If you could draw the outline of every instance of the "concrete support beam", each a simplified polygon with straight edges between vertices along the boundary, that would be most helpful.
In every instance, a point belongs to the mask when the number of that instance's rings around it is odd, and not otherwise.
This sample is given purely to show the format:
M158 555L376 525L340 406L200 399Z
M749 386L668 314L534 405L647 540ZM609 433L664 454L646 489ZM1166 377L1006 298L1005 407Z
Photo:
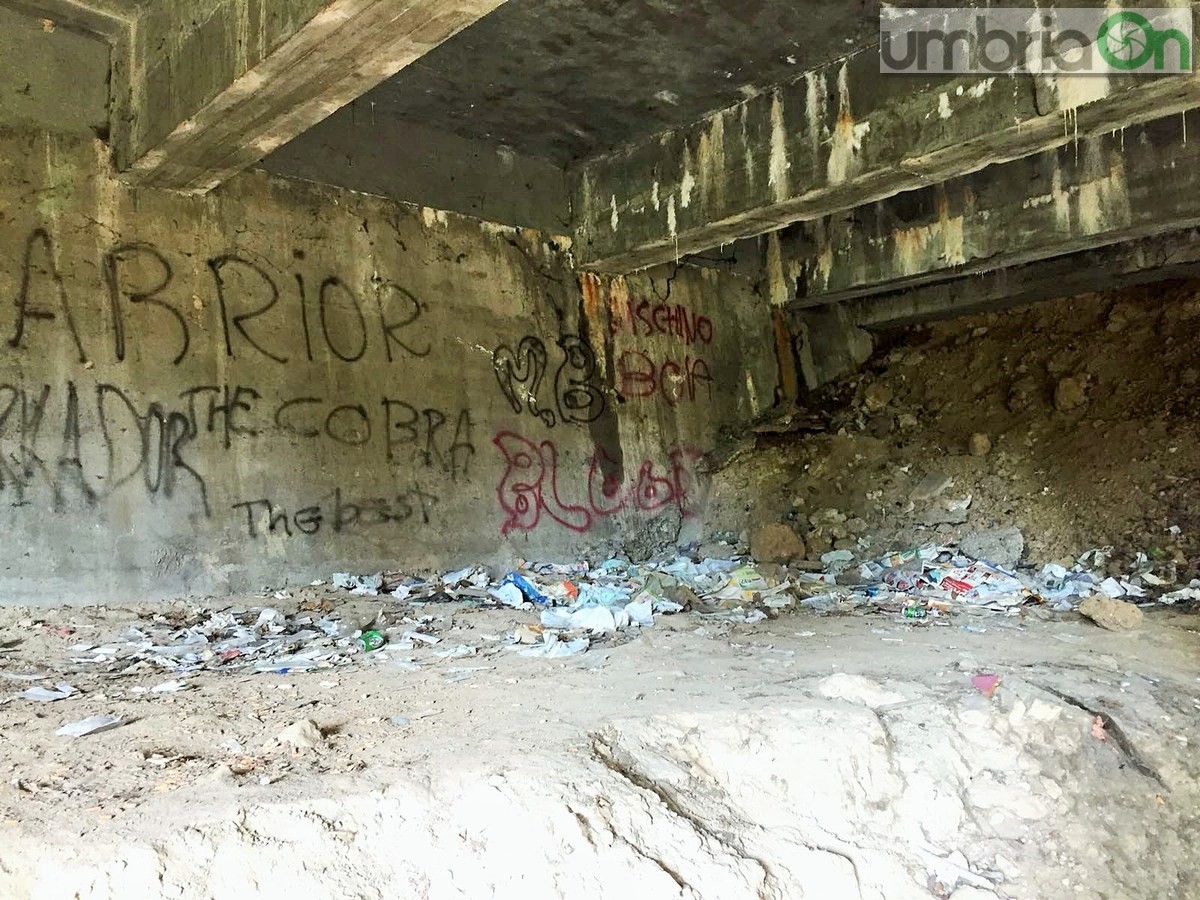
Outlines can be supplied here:
M331 184L404 202L463 214L488 221L564 235L570 233L570 214L564 171L551 163L377 112L361 101L350 104L263 160L262 167L275 175Z
M1200 143L1186 135L1200 133L1200 110L1092 138L821 219L789 227L768 238L767 267L772 284L785 284L792 296L783 299L797 307L816 306L1015 265L1200 225Z
M576 221L576 255L584 267L599 271L624 272L674 259L803 220L867 203L1049 148L1200 105L1200 76L1134 77L1016 77L940 79L880 74L878 52L873 48L716 114L694 125L582 162L570 173Z
M847 320L855 326L868 329L903 327L922 322L1022 305L1043 300L1178 279L1200 278L1200 228L1187 230L1065 255L1020 266L960 277L899 292L871 296L844 304ZM799 315L808 315L815 310L804 310Z
M500 5L504 0L254 0L197 0L186 3L158 3L148 6L135 25L132 46L131 92L126 120L117 124L116 162L128 179L138 183L189 192L204 192L273 151Z

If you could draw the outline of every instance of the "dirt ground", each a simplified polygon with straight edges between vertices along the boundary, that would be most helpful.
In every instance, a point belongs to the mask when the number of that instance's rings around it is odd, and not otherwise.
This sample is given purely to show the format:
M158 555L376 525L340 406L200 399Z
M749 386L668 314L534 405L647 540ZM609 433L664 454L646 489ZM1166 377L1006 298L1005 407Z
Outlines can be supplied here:
M1 670L46 674L79 688L78 695L50 704L8 699L0 707L0 895L13 898L246 897L459 897L984 898L1151 898L1200 896L1196 864L1200 761L1200 620L1162 607L1135 634L1109 634L1075 615L1032 608L1012 617L966 610L946 620L912 623L884 614L824 618L802 611L750 626L689 614L663 618L632 640L564 661L523 658L497 640L536 614L448 605L421 609L446 644L478 648L470 658L438 659L435 648L357 656L345 667L293 675L194 673L178 694L152 693L169 675L145 669L110 676L70 659L79 640L104 642L156 610L0 610ZM94 714L125 718L120 728L76 739L55 735L59 726ZM304 720L318 726L310 746L280 745L278 736ZM994 696L972 682L980 673L1000 676Z

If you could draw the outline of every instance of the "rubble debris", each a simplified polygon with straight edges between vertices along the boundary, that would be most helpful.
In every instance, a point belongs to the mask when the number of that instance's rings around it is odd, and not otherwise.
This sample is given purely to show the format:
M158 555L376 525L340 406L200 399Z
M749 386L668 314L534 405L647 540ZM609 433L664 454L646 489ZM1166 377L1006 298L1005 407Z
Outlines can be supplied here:
M892 401L894 396L893 390L884 383L876 383L868 387L864 396L864 405L869 412L876 413L883 411Z
M989 435L983 432L976 432L970 438L968 444L968 449L971 456L979 458L988 456L992 450L992 441Z
M1069 412L1084 406L1087 402L1086 390L1084 380L1078 377L1065 377L1059 381L1056 387L1054 400L1055 408L1060 412Z
M1135 631L1143 625L1144 614L1140 608L1133 604L1098 594L1089 597L1082 601L1078 608L1079 613L1104 629L1116 632Z
M1019 564L1025 549L1025 541L1023 533L1017 527L1009 527L974 533L963 538L958 545L960 550L964 555L989 562L1002 568L1009 569L1015 568Z
M806 558L808 552L804 542L791 527L782 523L775 523L761 527L755 531L751 539L750 550L752 558L761 563L787 563Z

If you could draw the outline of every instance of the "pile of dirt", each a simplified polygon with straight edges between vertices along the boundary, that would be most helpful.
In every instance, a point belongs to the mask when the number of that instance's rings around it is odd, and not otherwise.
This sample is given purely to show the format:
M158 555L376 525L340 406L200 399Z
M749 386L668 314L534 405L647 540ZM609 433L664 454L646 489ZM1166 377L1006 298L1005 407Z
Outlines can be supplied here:
M811 560L836 548L868 553L937 542L1004 543L1029 563L1068 562L1091 548L1112 547L1111 568L1124 572L1140 552L1175 570L1183 583L1197 576L1200 563L1200 506L1194 502L1200 470L1200 366L1195 349L1200 339L1200 282L1177 282L1111 293L1085 295L1006 311L960 318L880 336L881 348L859 374L827 387L810 398L803 432L758 435L752 451L739 453L714 479L709 518L748 542L752 532L766 524L787 523L805 542Z

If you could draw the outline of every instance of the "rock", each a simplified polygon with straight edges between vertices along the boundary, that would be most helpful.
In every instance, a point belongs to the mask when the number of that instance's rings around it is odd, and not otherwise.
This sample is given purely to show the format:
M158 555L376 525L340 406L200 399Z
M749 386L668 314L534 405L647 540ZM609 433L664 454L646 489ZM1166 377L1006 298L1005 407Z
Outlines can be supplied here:
M919 421L916 416L910 413L905 413L898 416L897 424L901 431L908 432L916 430L919 426Z
M301 720L288 727L276 737L277 742L282 745L290 745L298 750L315 749L323 745L324 737L319 727L311 720Z
M992 442L989 435L983 432L979 432L972 435L968 445L970 454L975 457L985 457L990 454L992 447Z
M857 540L847 538L834 541L834 551L847 550L854 551L858 549L858 544Z
M1078 612L1106 630L1117 632L1135 631L1142 626L1144 618L1142 610L1133 604L1099 595L1087 598L1079 605Z
M1036 379L1027 377L1019 380L1012 385L1007 405L1011 413L1018 413L1026 409L1031 405L1033 400L1042 390L1041 383Z
M895 430L895 419L890 415L885 414L881 415L874 415L868 420L866 430L874 438L882 439L886 437Z
M863 519L859 517L854 517L847 521L846 527L850 534L857 536L864 534L869 528L868 523Z
M892 389L885 384L877 383L867 388L864 398L864 403L868 411L875 413L880 412L890 404L894 396Z
M805 558L807 551L804 541L787 525L780 522L761 527L754 532L750 542L751 556L760 563L786 563Z
M1011 569L1017 566L1024 552L1025 542L1023 534L1018 528L1010 527L974 533L963 538L959 543L959 550L965 555L975 559L984 560L1002 568Z
M1086 404L1087 400L1084 382L1079 377L1066 377L1059 381L1055 391L1055 407L1060 412L1069 412Z
M936 499L946 492L953 484L953 480L943 472L929 472L913 489L911 493L911 499L916 502L922 502Z

